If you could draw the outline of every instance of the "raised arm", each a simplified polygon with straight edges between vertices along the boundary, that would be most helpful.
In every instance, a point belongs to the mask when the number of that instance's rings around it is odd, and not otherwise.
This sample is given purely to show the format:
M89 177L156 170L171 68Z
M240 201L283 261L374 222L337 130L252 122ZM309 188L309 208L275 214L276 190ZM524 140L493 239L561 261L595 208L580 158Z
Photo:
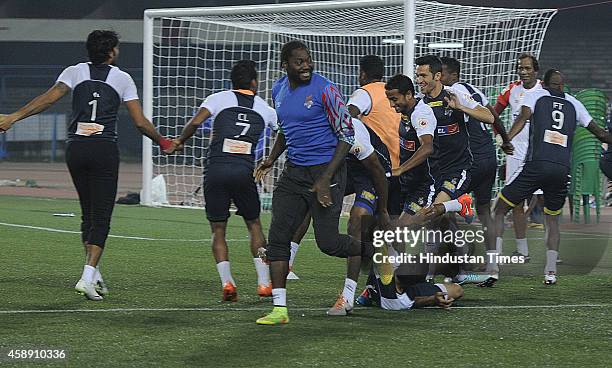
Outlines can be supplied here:
M472 100L474 102L471 107L466 104L467 101L461 99L456 93L449 90L450 99L446 97L446 100L450 108L456 109L461 111L473 118L487 124L494 124L494 118L491 112L486 108Z
M27 104L11 114L7 115L0 115L0 132L4 132L11 128L13 124L28 117L44 111L55 103L71 90L65 83L58 82L44 93L35 98Z

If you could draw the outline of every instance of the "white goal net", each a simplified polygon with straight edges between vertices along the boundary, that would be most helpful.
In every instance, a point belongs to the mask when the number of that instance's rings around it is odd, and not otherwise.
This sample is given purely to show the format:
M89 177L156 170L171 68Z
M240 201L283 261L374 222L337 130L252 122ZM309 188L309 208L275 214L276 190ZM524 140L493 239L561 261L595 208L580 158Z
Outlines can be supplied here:
M355 0L261 6L146 10L145 15L145 84L144 95L145 111L164 136L178 136L186 123L197 111L204 98L210 94L231 88L229 77L231 66L240 59L254 59L259 71L259 95L270 103L272 83L282 75L280 67L280 50L285 42L295 39L304 41L311 49L316 71L324 75L337 84L346 97L358 86L358 65L360 57L371 53L382 57L386 64L386 78L406 70L410 75L412 61L404 58L404 46L413 44L415 57L430 54L455 57L462 63L462 79L479 87L493 99L506 84L515 79L515 59L522 52L530 52L538 57L547 26L556 11L549 9L521 9L491 8L451 5L419 0L415 2L415 16L411 19L405 16L404 1L398 0L365 1ZM150 204L150 179L162 173L167 184L168 201L173 205L203 206L203 198L201 188L203 164L210 137L210 124L206 122L178 155L166 156L147 139L144 148L143 203ZM282 158L260 188L264 209L268 204L274 183L285 163ZM266 131L257 151L258 158L267 155L274 140L274 133ZM404 41L407 35L415 34L413 40ZM414 33L406 31L414 26Z

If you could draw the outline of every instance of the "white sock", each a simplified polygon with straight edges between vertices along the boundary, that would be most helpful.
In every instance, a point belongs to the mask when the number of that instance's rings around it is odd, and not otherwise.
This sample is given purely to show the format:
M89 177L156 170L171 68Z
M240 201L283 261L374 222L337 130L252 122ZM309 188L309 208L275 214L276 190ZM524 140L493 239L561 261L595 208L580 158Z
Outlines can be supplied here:
M96 268L85 264L81 278L83 280L88 283L93 283L94 281L94 275L96 271Z
M491 273L497 273L499 272L499 268L497 263L497 259L495 256L499 255L498 254L497 250L487 250L486 253L486 272Z
M257 274L258 281L258 285L262 285L267 286L270 284L270 281L269 266L258 257L254 257L253 259L255 266Z
M528 255L528 248L527 239L525 238L521 239L516 239L516 241L517 251L526 256Z
M351 279L347 278L346 277L344 288L342 293L344 298L352 308L355 297L355 291L357 286L357 282Z
M289 263L289 267L292 267L298 250L299 248L299 244L294 242L291 242L290 258Z
M458 200L454 199L456 200L451 200L441 203L443 204L445 208L447 213L452 212L457 212L461 211L462 207L461 203Z
M504 240L500 237L497 237L496 240L496 250L499 255L502 255L503 241Z
M96 270L94 275L93 282L96 283L99 281L103 281L103 279L101 273L99 269L99 266L96 266Z
M230 262L228 261L223 261L216 264L217 269L221 279L222 286L229 282L230 282L235 286L237 285L236 284L231 274L230 266Z
M545 274L547 274L550 272L555 272L556 274L557 268L556 263L558 256L558 251L552 250L547 250L546 255L546 261Z
M275 306L286 307L286 289L284 288L274 288L273 290L272 288L273 305Z

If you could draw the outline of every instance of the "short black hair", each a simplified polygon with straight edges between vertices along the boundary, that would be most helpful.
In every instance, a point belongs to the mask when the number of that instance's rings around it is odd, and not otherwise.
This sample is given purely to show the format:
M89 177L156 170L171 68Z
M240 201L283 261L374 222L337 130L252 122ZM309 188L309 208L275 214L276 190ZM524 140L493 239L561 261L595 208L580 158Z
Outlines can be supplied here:
M545 73L543 79L544 85L548 86L553 75L558 74L562 75L561 74L561 72L557 69L551 68L553 69L548 69Z
M533 67L536 72L539 71L539 63L536 57L533 55L529 53L521 53L518 58L516 67L518 68L518 61L522 59L530 58L532 62Z
M251 85L251 80L257 80L257 74L256 65L254 61L250 60L240 60L233 66L231 72L230 77L232 84L232 89L249 89Z
M384 66L385 68L384 61L379 56L373 55L366 55L361 58L359 63L360 71L366 74L367 78L372 79L377 79L379 80L383 78L384 72Z
M88 36L86 43L87 50L90 61L94 64L101 64L105 62L110 58L109 54L119 43L119 36L116 32L108 30L93 30Z
M439 72L441 73L442 69L442 63L439 57L434 55L427 55L420 57L415 60L415 65L420 66L425 65L429 65L429 68L432 74L434 75Z
M387 81L385 85L385 89L390 91L391 90L397 89L399 93L405 96L407 92L411 92L413 96L415 93L414 85L412 81L408 76L401 74L396 74Z
M446 66L447 70L451 73L455 73L457 74L457 78L460 78L460 63L457 59L450 57L441 57L440 59L443 65Z
M293 40L284 44L281 50L281 63L285 63L288 62L291 55L294 50L302 49L307 51L310 55L310 51L307 45L301 41L297 40Z

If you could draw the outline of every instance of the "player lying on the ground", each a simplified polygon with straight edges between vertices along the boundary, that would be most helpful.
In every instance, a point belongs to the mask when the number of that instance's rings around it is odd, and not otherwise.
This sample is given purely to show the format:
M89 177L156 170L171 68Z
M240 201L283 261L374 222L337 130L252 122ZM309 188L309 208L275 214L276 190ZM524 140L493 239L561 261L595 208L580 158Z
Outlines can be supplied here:
M237 214L243 217L249 233L251 251L257 274L258 282L257 294L263 297L272 296L268 266L258 256L258 249L266 244L260 220L260 201L256 185L253 179L254 161L254 152L266 126L270 126L274 130L278 129L276 112L262 99L256 95L258 87L257 72L254 61L249 60L240 60L233 66L230 75L233 89L209 95L202 104L199 111L184 127L180 137L173 141L173 145L176 150L189 140L205 120L212 118L212 139L207 154L203 181L206 216L210 224L212 233L212 249L222 286L222 300L235 302L238 298L235 282L231 273L226 236L227 222L230 215L230 202L234 203L238 209Z
M375 268L370 272L365 288L356 301L357 305L368 306L377 306L383 309L390 310L406 310L432 306L438 306L444 309L449 309L455 301L459 299L463 296L464 292L463 288L456 283L436 284L425 282L426 267L422 275L416 275L411 271L400 268L393 275L391 282L386 284L382 282Z
M572 142L577 125L585 127L601 141L610 144L612 143L612 134L599 127L589 114L583 104L572 96L563 92L563 76L559 71L552 69L546 72L544 78L544 88L526 95L522 102L521 111L514 123L509 135L511 139L522 131L527 121L531 118L531 126L529 132L529 143L524 163L501 191L495 210L496 243L501 244L504 227L504 217L509 210L531 196L536 189L542 188L545 204L546 242L547 248L544 284L549 285L557 283L557 269L556 264L560 239L559 218L566 197L569 178Z
M456 211L456 204L459 203L459 207L465 211L471 205L472 200L469 194L463 194L460 198L442 203L432 205L421 209L413 215L405 217L401 226L409 230L417 230L446 213ZM360 235L362 238L362 269L370 270L372 258L376 251L370 239L375 228L373 225L367 229L362 229ZM393 276L394 269L394 265L384 261L380 266L380 270L381 278L385 285L390 283ZM307 216L298 231L294 237L293 241L300 243L307 230L311 218ZM379 249L384 257L390 253L388 246L398 246L396 245L385 245ZM391 225L392 228L397 225Z

